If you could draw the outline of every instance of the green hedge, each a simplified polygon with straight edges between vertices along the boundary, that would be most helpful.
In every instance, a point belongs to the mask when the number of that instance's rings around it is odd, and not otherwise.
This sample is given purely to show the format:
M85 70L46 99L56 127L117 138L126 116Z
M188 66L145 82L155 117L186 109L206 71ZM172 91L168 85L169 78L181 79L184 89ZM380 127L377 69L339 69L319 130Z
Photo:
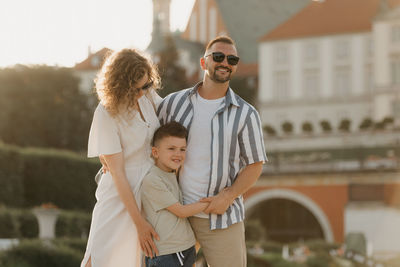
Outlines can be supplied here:
M59 216L56 223L56 237L73 237L86 239L89 233L91 220L91 214L87 213L80 212L62 211Z
M22 206L24 201L23 198L23 181L22 177L23 165L21 156L20 152L18 148L13 146L6 146L0 145L0 203L11 206Z
M0 238L34 238L38 236L38 226L37 219L31 211L25 210L18 210L12 209L0 208Z
M38 237L38 222L31 210L21 210L0 208L0 238L34 238ZM56 237L78 238L86 241L89 232L91 220L91 214L86 212L68 211L61 210L56 223Z
M83 256L83 253L59 243L47 244L37 240L25 240L18 245L10 249L5 251L0 254L0 266L5 267L74 267L79 266Z
M49 149L20 148L6 145L0 145L0 204L12 207L23 207L28 208L50 202L63 209L92 210L95 200L94 194L96 187L94 177L100 167L98 160L90 160L83 156L72 152Z

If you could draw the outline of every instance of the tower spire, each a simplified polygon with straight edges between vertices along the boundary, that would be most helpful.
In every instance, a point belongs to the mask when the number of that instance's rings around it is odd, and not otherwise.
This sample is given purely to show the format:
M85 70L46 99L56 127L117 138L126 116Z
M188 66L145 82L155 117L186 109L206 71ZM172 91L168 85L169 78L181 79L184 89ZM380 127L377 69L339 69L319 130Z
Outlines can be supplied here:
M380 0L379 7L379 13L383 14L384 13L390 10L390 7L387 1L388 0Z
M169 34L170 32L170 4L171 0L153 0L153 31L159 31L160 34L164 36Z

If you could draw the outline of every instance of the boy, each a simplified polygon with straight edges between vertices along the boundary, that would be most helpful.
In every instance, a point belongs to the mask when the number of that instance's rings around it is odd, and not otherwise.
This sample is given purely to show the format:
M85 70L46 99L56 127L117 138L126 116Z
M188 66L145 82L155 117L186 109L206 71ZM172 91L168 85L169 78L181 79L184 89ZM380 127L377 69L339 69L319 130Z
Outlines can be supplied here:
M194 215L204 210L209 204L198 202L187 205L182 205L182 195L178 185L176 173L178 169L182 166L185 159L187 137L188 133L185 127L174 121L172 121L162 126L155 131L152 143L152 155L155 161L155 164L144 178L141 190L142 205L148 222L153 225L160 238L160 241L154 240L160 254L153 258L145 257L146 267L166 266L170 267L181 266L192 266L195 261L195 250L194 246L196 241L190 225L186 217Z

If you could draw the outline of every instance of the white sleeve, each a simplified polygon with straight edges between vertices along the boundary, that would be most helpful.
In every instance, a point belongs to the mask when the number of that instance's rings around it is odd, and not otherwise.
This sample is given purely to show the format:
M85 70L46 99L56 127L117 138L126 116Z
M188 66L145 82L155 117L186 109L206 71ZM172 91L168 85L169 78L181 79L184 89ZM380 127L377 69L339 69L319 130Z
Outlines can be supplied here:
M151 90L151 97L153 101L154 105L155 103L156 109L157 109L159 105L163 99L164 98L160 97L156 91L157 90Z
M115 119L113 119L103 106L99 104L95 111L89 135L88 148L88 157L96 157L100 155L108 155L118 153L122 151L122 148L118 128Z

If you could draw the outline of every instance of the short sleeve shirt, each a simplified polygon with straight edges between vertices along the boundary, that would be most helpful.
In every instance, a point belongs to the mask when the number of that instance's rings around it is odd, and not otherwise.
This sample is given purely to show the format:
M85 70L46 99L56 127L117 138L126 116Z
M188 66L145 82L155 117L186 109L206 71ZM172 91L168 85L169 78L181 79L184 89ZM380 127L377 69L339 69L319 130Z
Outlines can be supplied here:
M203 144L211 147L208 188L207 196L214 196L227 187L231 186L235 181L242 168L250 164L258 162L267 162L267 157L265 151L264 142L261 123L259 115L256 109L234 93L235 92L229 87L224 98L209 124L209 132L211 135L211 143ZM189 137L191 134L191 127L193 120L195 111L193 103L196 101L197 90L202 83L200 82L192 88L185 89L168 95L158 106L157 112L161 125L171 121L176 121L180 123L189 130ZM228 208L224 214L209 214L210 226L212 230L226 228L233 224L237 223L244 220L244 207L243 196L238 196ZM191 140L189 138L188 145L189 148ZM188 151L188 156L192 153L197 153ZM185 192L185 186L181 189Z
M144 177L141 189L142 207L146 216L147 221L152 225L160 237L160 241L154 240L160 255L164 255L179 252L187 249L195 244L195 238L189 222L186 218L180 218L167 210L166 208L178 202L182 204L182 197L175 173L168 173L153 165L148 174Z

